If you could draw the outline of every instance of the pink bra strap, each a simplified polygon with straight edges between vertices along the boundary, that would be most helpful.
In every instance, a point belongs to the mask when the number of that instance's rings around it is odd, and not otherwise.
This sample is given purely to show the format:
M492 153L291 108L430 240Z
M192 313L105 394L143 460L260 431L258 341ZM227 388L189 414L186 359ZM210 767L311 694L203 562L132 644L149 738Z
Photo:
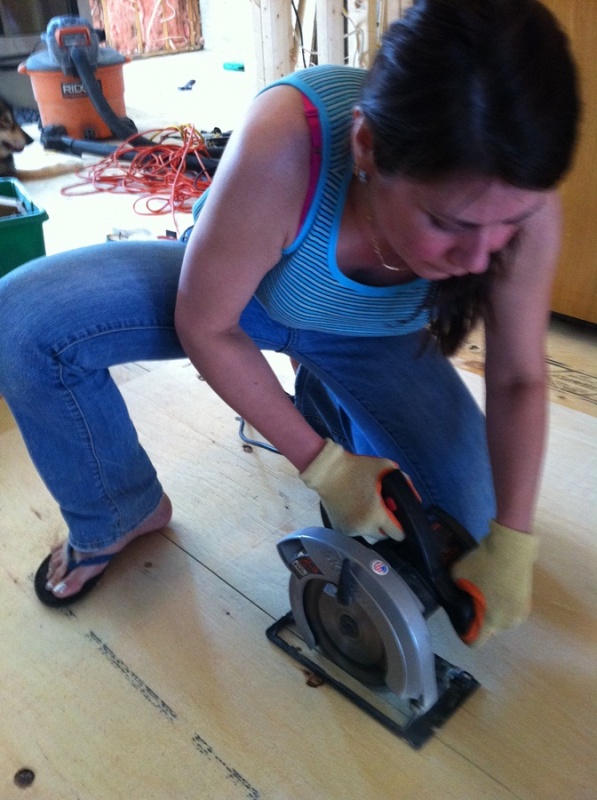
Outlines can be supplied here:
M309 210L312 199L314 195L321 166L322 138L318 111L314 104L303 94L301 94L305 115L309 126L311 138L311 149L310 172L309 185L308 190L301 214L299 229L301 228Z

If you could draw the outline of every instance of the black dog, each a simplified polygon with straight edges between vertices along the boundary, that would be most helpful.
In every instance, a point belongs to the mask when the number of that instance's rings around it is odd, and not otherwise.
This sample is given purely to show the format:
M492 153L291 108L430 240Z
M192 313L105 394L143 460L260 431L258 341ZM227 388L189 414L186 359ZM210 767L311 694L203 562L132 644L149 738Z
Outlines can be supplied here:
M33 139L22 129L16 121L13 110L10 104L0 97L0 177L20 177L14 163L14 153L20 153L27 145L32 143Z

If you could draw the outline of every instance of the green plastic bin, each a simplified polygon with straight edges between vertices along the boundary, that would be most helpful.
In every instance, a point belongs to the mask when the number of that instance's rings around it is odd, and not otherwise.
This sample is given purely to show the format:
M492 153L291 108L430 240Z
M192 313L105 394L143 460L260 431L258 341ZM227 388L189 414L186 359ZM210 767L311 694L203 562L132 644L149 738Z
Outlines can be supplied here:
M0 277L16 267L34 258L45 255L45 246L42 225L48 218L46 211L36 206L28 195L20 182L13 178L0 178L0 198L7 198L18 202L20 206L19 211L5 216L6 208L3 208L3 214L0 218Z

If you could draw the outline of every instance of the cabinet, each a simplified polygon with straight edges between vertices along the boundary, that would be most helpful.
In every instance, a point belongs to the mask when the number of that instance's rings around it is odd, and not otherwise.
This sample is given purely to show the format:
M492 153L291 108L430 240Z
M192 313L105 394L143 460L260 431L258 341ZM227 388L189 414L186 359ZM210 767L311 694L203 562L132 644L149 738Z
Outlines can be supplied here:
M579 70L583 105L583 115L580 140L572 170L563 183L562 194L565 217L564 240L554 287L552 306L553 311L597 324L597 71L594 60L597 49L597 0L543 0L557 16L570 39Z

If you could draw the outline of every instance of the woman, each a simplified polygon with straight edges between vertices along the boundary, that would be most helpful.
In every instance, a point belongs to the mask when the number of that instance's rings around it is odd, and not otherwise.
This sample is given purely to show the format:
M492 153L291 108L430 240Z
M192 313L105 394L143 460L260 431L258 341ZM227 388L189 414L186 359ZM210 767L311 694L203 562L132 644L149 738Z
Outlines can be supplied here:
M570 164L578 111L574 69L565 38L550 13L536 0L420 0L404 19L390 26L370 73L346 67L319 67L292 75L261 93L229 144L210 191L197 205L197 219L188 247L170 243L116 243L33 262L0 283L0 324L3 331L0 388L11 407L39 472L59 502L70 536L40 567L35 584L39 598L50 605L70 602L90 590L111 557L135 537L168 524L172 510L106 368L118 362L188 356L217 393L279 449L320 497L335 527L347 533L401 538L403 532L383 504L377 488L380 476L397 462L409 474L424 503L442 505L482 543L455 568L455 576L486 603L485 621L476 643L524 619L529 610L536 540L531 532L545 437L544 342L561 226L556 185ZM479 317L486 324L486 421L447 359ZM263 348L286 352L300 364L293 406L262 355Z

